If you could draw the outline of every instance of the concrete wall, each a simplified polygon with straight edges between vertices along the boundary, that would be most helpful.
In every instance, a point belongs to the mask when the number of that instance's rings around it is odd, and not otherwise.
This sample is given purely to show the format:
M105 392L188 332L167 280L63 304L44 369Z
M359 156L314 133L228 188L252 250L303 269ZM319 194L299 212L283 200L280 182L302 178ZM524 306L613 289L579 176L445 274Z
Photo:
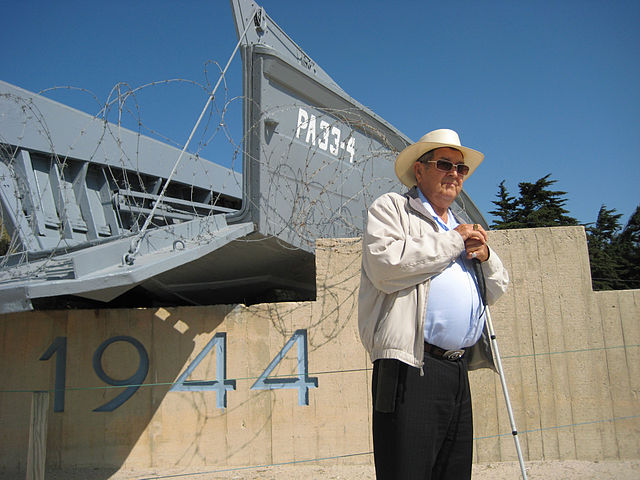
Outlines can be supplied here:
M317 301L265 305L116 310L37 312L0 316L0 379L0 466L6 470L24 470L27 454L31 391L51 389L65 372L64 411L54 412L56 395L60 410L61 392L51 392L47 444L47 464L52 467L149 468L258 465L313 459L335 462L367 463L371 461L370 364L357 335L357 298L361 245L358 239L318 241L317 249ZM509 269L513 281L508 292L491 311L526 459L640 459L640 402L639 398L640 291L591 292L585 234L581 227L491 232L490 241ZM498 375L489 371L472 372L477 462L515 460L516 456ZM143 385L110 411L93 411L124 393L125 388L108 385L137 375L144 375ZM259 390L250 388L293 337L295 341L269 374L285 389ZM195 363L188 380L211 382L204 385L185 384L193 391L170 391L182 373ZM307 379L298 375L298 359L308 359ZM226 405L223 409L222 385L211 384L216 378L227 379ZM48 359L41 359L51 345L57 346ZM62 358L66 338L66 362L55 363ZM304 384L310 385L306 404ZM213 348L200 359L208 344Z
M636 458L640 455L640 402L638 398L640 356L640 290L593 293L592 289L585 234L581 227L512 230L491 233L491 244L499 252L511 275L511 284L507 293L491 310L518 428L523 434L519 435L525 457L531 459L582 459L586 460ZM489 437L475 442L478 461L510 460L516 459L512 436L490 437L495 433L511 432L498 378L487 371L473 374L477 437ZM490 402L480 400L486 398L498 399Z

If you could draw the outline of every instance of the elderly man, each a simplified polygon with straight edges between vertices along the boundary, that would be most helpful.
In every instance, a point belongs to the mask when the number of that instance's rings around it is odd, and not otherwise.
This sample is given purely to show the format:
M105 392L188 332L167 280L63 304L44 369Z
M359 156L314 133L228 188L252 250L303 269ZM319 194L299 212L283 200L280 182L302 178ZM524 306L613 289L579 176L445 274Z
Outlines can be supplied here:
M483 154L461 145L457 133L446 128L430 132L400 153L395 162L396 175L409 190L405 195L390 193L381 196L370 206L363 242L362 271L359 295L359 326L361 339L373 362L373 444L377 479L471 479L473 431L468 369L494 366L484 324L486 303L492 303L507 289L508 275L496 253L487 246L487 233L480 225L471 223L462 210L453 213L452 205L464 182L484 159Z

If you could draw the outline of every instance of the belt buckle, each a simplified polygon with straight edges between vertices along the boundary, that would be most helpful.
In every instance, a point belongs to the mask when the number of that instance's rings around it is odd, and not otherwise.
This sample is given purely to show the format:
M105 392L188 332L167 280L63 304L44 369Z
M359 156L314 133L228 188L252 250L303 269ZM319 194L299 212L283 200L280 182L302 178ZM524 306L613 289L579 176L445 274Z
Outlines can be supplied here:
M466 352L463 350L447 350L442 355L446 360L453 361L459 360L464 354Z

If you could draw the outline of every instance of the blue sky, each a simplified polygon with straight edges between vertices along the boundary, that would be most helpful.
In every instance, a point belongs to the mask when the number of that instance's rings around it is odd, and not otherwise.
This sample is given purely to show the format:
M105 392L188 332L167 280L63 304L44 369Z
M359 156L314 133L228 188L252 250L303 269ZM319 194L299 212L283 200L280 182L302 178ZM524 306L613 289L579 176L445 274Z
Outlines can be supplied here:
M552 188L567 192L567 210L582 223L593 222L602 203L622 214L624 223L640 201L640 92L640 1L519 1L337 1L310 2L262 0L265 11L347 92L414 140L436 127L457 129L464 143L485 153L486 160L464 187L488 219L501 180L514 195L519 181L532 182L548 174L558 182ZM215 83L217 76L212 60L224 66L237 42L229 1L121 1L99 2L24 0L3 5L1 79L36 93L55 86L74 86L84 90L55 89L45 95L95 115L114 95L114 86L121 83L133 88L170 79L185 79L200 84ZM146 127L180 144L184 143L207 99L206 90L183 81L142 89L131 106ZM204 157L228 166L228 140L221 134L201 151ZM240 63L236 59L227 78L227 99L241 94ZM228 117L234 140L240 141L239 102L234 101Z

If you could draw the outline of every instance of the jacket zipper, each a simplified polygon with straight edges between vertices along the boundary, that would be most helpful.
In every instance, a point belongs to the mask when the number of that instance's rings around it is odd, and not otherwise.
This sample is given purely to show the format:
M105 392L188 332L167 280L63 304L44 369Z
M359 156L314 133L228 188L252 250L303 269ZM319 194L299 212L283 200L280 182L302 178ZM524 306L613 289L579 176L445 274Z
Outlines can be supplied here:
M422 217L424 221L430 224L434 229L437 233L439 230L439 225L428 215L426 211L419 210L412 205L411 199L417 197L412 197L407 194L408 204L409 208L416 214ZM421 320L417 334L420 339L421 337L424 343L424 332L425 312L421 312ZM422 351L422 357L423 358L419 359L420 365L419 371L422 378L424 375L424 345ZM425 292L425 304L426 302L427 292ZM416 288L420 288L419 284ZM420 206L422 205L420 201Z

